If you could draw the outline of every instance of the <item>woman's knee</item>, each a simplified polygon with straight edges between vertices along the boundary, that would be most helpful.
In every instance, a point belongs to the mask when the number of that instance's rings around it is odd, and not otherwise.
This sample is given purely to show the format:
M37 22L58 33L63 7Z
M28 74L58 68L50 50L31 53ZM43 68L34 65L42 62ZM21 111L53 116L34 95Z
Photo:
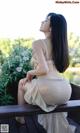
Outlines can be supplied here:
M22 85L23 79L19 80L18 86L19 84L19 86Z
M19 90L23 89L23 79L21 79L18 84L18 89L21 89Z

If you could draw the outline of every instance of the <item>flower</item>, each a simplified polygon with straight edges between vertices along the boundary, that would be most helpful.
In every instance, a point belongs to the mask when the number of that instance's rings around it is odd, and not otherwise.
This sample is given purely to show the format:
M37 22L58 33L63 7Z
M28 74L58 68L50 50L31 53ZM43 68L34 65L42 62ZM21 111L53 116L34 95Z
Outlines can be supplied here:
M16 70L17 72L21 72L22 71L22 67L17 67Z

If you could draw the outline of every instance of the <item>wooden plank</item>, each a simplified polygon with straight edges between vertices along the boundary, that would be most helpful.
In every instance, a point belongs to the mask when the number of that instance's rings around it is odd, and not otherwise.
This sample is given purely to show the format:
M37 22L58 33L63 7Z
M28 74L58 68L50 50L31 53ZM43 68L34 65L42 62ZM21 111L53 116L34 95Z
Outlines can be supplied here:
M12 105L4 106L0 106L0 118L9 118L17 116L24 116L38 114L44 114L48 113L46 112L42 110L37 106L26 104L24 105ZM60 105L54 110L50 112L47 112L49 113L62 112L77 111L78 110L79 112L80 108L80 100L71 100L69 101L65 104L64 105Z

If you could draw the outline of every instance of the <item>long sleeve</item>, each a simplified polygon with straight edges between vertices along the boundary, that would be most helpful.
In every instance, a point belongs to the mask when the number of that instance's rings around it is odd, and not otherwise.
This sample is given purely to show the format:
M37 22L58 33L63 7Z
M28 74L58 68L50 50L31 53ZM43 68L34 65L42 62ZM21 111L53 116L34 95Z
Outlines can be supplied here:
M30 71L30 73L33 75L37 75L35 76L40 75L44 75L48 73L49 69L46 61L45 58L42 47L41 46L41 42L42 44L41 40L36 40L38 41L33 42L32 46L33 58L36 58L37 62L37 65L35 69Z

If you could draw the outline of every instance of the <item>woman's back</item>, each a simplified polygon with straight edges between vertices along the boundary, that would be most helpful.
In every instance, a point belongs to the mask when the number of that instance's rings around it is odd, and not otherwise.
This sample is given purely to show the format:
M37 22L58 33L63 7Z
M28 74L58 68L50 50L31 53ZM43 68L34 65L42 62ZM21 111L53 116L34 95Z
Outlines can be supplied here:
M41 46L43 49L43 53L45 57L45 59L47 63L49 70L49 72L45 75L41 75L37 77L41 77L40 76L47 78L59 79L63 79L62 78L57 69L56 68L56 67L52 59L52 53L53 55L52 50L51 43L50 39L43 39L39 40L41 41Z

